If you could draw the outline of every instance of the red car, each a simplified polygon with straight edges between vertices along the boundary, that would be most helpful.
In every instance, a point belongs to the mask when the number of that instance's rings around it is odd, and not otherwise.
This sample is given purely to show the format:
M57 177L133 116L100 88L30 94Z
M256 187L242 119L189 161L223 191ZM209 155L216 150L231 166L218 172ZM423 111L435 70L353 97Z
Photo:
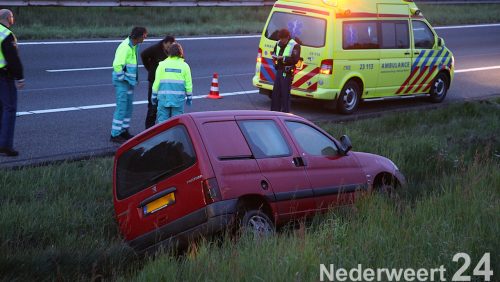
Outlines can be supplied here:
M351 204L355 198L355 192L405 184L405 179L391 160L377 155L350 151L351 145L349 138L344 136L338 141L306 119L290 114L265 111L217 111L184 114L171 119L144 132L122 145L115 154L113 185L115 211L121 232L130 246L139 251L148 251L160 245L168 247L183 246L192 239L213 234L239 224L240 228L260 233L273 232L274 228L295 219L326 211L333 206Z

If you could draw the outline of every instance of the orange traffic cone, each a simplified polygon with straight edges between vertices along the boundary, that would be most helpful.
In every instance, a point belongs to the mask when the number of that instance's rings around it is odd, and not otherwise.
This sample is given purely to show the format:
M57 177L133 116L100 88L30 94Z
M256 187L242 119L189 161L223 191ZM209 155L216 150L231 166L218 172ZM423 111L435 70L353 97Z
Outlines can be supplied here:
M218 78L218 74L216 73L214 73L212 81L209 96L208 94L207 98L214 99L218 99L222 98L219 94Z

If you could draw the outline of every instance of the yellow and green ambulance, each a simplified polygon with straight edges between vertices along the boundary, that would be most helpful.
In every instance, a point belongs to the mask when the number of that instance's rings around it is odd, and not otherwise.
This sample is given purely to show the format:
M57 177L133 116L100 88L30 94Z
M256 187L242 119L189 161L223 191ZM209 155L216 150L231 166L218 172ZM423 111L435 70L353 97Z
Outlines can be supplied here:
M256 71L253 81L260 93L269 95L272 91L275 75L271 53L276 43L278 29L287 28L295 40L301 44L301 58L292 85L291 95L327 101L334 104L340 113L349 114L354 112L361 101L399 99L427 95L432 102L441 102L445 97L454 77L454 59L450 50L446 47L443 39L439 37L412 0L279 0L274 5L262 33L257 58Z

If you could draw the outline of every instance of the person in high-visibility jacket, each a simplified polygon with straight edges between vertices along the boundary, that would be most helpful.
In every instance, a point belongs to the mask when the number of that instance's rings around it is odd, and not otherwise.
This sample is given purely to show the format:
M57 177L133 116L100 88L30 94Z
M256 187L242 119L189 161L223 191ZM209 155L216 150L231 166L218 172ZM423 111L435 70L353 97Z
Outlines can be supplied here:
M15 36L9 28L15 23L13 12L6 9L1 9L0 12L0 154L12 157L18 156L18 151L14 150L13 145L14 134L17 106L17 88L21 89L24 85L23 67L17 49L17 41Z
M281 29L278 33L279 40L277 42L272 53L272 57L275 65L276 73L271 99L271 110L275 111L290 112L290 99L292 82L294 77L296 66L300 59L300 55L301 49L299 44L295 40L291 38L290 32L286 29Z
M133 92L134 88L138 83L138 45L143 42L147 35L147 30L143 27L134 27L131 32L130 36L123 40L116 50L113 65L112 81L116 92L116 107L113 118L110 141L114 142L121 143L133 137L129 132L133 103Z
M171 117L184 113L184 105L185 101L188 105L192 105L192 89L193 91L191 72L189 65L184 60L184 53L182 47L179 43L175 42L169 48L169 57L160 63L156 69L155 80L152 87L152 102L157 105L157 124L162 122Z

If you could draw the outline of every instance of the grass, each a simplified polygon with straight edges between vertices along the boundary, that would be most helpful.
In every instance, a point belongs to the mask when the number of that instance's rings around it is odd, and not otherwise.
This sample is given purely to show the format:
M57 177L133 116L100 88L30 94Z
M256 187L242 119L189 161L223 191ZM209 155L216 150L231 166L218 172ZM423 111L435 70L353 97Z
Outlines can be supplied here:
M144 260L135 256L125 244L121 242L113 212L111 185L111 159L103 159L12 171L0 171L0 278L7 280L91 280L101 278L108 280L143 281L319 281L319 263L330 264L349 269L361 264L365 267L407 268L435 268L443 264L450 276L461 265L450 260L456 252L469 253L472 259L468 274L486 251L491 253L491 266L495 273L492 281L498 280L500 251L500 150L500 99L482 102L468 102L433 111L390 114L384 117L340 124L326 123L320 125L336 137L347 132L353 142L355 150L366 151L386 156L393 160L407 177L409 184L398 200L390 200L377 196L363 199L352 208L334 210L328 214L316 217L310 223L295 229L288 229L272 238L256 241L246 236L238 241L204 242L193 247L186 256L178 257L162 254Z
M265 7L124 7L11 7L17 17L17 23L13 28L17 36L22 40L33 39L97 38L119 38L127 36L133 26L144 26L148 28L150 36L161 37L167 34L173 34L177 36L223 34L238 34L261 33L267 18L271 7ZM444 25L486 23L498 22L500 18L500 4L431 5L427 4L420 4L419 7L433 25Z

